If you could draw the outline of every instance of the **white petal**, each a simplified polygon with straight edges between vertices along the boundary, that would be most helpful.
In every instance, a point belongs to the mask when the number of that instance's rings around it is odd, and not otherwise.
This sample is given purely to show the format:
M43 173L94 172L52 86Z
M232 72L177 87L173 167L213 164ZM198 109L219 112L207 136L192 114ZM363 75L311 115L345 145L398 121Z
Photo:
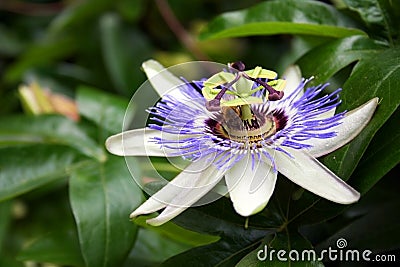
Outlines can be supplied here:
M311 192L336 203L349 204L358 201L360 194L337 176L308 153L307 152L290 148L286 148L284 149L295 158L291 158L283 152L277 152L275 155L275 161L279 172L295 183Z
M172 94L173 93L177 92L176 88L185 83L170 72L162 65L158 62L154 60L148 60L141 65L148 78L151 84L156 91L161 97L168 93L171 93L171 90L173 90Z
M166 157L171 150L161 149L161 146L159 144L155 144L152 140L153 137L165 137L167 134L157 130L153 130L148 128L142 128L140 129L130 130L109 137L106 141L106 147L109 152L116 155L123 156L155 156ZM173 138L173 135L169 135L168 137Z
M284 90L284 95L283 99L284 99L294 92L298 87L300 84L302 79L301 72L300 68L296 65L290 65L284 72L282 76L286 81L286 86ZM303 91L301 91L296 98L297 99L301 97L302 94L303 96Z
M131 214L131 218L138 216L138 215L151 213L166 206L164 211L157 217L146 221L150 224L155 225L160 225L170 220L178 215L197 201L210 191L221 179L223 176L225 171L217 169L210 161L210 157L215 155L211 155L208 157L204 158L192 163L172 181L155 194Z
M271 165L263 161L257 161L252 167L252 160L250 155L244 157L229 170L227 172L225 176L226 183L228 187L229 193L235 209L237 213L243 216L250 216L262 210L267 204L273 192L276 183L277 173L273 171Z
M308 150L314 157L318 157L329 153L339 148L349 142L356 137L369 122L377 106L379 98L374 98L361 106L347 113L343 119L341 124L330 129L329 131L334 131L338 134L335 137L326 139L314 139L310 140L310 144L314 146Z

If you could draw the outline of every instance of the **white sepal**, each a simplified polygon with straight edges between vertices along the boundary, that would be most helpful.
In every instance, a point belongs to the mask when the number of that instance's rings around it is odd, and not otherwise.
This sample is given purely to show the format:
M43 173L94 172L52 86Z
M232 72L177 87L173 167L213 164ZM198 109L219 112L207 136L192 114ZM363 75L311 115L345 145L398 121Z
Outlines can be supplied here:
M153 130L148 128L142 128L138 129L126 131L109 137L108 137L106 141L106 147L109 152L116 155L121 156L156 156L165 157L169 154L166 154L171 150L162 149L160 144L156 144L153 138L156 137L160 138L163 136L167 135L167 134L157 130ZM175 137L171 135L171 137Z
M326 199L337 203L348 204L358 201L360 195L357 191L347 184L321 163L308 153L304 151L286 147L284 149L294 158L292 158L282 152L276 152L275 157L276 165L279 172L295 183L307 190Z
M157 61L153 60L149 60L142 63L142 67L151 84L155 90L161 97L168 93L172 95L176 94L179 90L177 88L186 82L181 80L170 72L162 65Z
M133 212L130 217L132 218L142 214L146 214L151 213L161 208L165 207L161 214L155 218L147 220L147 222L152 225L160 225L170 220L178 215L208 193L222 178L225 171L219 169L214 166L210 160L211 157L216 156L213 154L200 159L192 163L176 177Z
M357 108L348 112L342 120L341 124L336 126L329 129L329 133L330 131L336 132L336 136L331 138L323 139L312 139L308 142L313 146L307 151L315 157L319 157L329 153L341 147L349 142L357 136L363 129L368 123L372 117L376 108L378 104L378 98L374 98Z

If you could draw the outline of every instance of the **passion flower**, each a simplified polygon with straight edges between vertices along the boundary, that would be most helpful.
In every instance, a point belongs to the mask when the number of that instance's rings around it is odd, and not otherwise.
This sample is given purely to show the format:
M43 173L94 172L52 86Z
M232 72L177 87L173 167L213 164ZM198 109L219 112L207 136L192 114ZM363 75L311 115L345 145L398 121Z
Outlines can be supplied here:
M159 72L160 77L153 85L162 96L162 100L149 110L154 121L145 128L128 131L109 137L106 142L107 149L114 154L124 156L159 156L172 157L181 156L193 162L168 184L152 196L132 213L131 218L164 209L157 217L148 220L148 224L159 225L175 217L204 196L211 190L225 177L225 182L235 209L241 216L249 216L258 212L265 208L274 190L278 172L305 189L333 202L345 204L356 202L361 197L359 193L319 162L316 158L331 152L352 140L367 124L373 114L378 102L376 97L353 111L334 114L336 108L340 103L339 95L340 89L321 97L328 84L305 88L309 80L302 79L297 68L293 67L284 75L285 79L278 79L273 72L261 68L245 71L241 64L231 65L226 72L197 81L184 82L171 74L156 61L148 61L142 65L149 78ZM171 87L178 86L180 94L165 94L164 86Z

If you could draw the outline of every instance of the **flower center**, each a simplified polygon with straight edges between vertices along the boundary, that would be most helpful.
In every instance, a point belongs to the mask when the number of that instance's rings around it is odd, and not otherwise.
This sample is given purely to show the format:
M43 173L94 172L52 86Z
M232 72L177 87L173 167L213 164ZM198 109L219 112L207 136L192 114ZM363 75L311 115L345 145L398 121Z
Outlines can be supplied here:
M277 130L277 124L273 116L256 111L251 110L249 106L236 106L234 107L223 107L221 111L221 115L218 119L218 121L208 122L209 128L213 134L223 139L237 142L245 144L256 144L257 147L262 145L258 143L275 134ZM246 112L250 112L250 114L245 114Z

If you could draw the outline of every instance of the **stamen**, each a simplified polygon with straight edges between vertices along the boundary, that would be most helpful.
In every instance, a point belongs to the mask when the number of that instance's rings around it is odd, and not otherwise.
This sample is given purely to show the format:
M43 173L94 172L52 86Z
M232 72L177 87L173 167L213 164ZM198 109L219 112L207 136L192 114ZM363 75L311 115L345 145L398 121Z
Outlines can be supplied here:
M211 112L217 112L221 110L220 101L220 99L217 99L217 96L216 98L206 102L206 109Z
M228 66L235 69L239 71L241 76L247 79L258 83L264 87L269 93L268 99L271 101L281 100L284 95L283 91L278 91L276 90L271 86L261 80L257 78L253 78L248 75L244 72L245 68L245 64L240 61L229 64Z
M274 88L261 80L257 78L253 78L248 75L244 72L242 72L242 76L247 79L258 83L265 88L268 92L269 93L268 98L270 101L274 101L282 99L284 95L284 92L275 90Z
M281 91L275 90L273 86L270 85L262 80L258 78L254 78L248 75L245 71L245 64L240 61L236 62L227 64L229 68L236 71L235 78L231 81L227 83L220 85L222 88L215 97L215 98L206 102L206 107L208 111L215 112L219 112L221 109L221 98L225 95L226 91L230 89L234 84L238 82L240 78L244 78L251 81L258 83L268 91L268 100L273 101L279 100L283 98L284 93ZM245 88L238 89L236 93L240 99L243 97L244 99L255 92L250 88L247 89L245 85ZM247 117L246 120L250 120ZM255 91L258 91L256 88Z
M206 102L206 109L212 112L217 112L221 110L220 101L221 100L223 96L230 87L239 80L240 76L238 73L237 73L234 80L226 84L216 96L215 98L211 100Z
M245 70L245 64L241 61L237 61L239 62L230 63L229 62L228 67L235 69L241 72Z

